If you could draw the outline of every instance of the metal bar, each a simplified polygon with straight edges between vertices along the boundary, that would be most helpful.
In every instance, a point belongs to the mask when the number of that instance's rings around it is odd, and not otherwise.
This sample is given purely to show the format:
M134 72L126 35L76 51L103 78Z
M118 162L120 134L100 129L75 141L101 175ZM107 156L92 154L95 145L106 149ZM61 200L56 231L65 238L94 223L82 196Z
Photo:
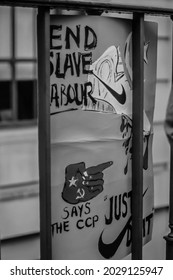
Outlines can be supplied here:
M170 155L170 183L169 200L169 227L171 231L170 232L168 235L164 237L166 241L166 259L169 260L173 260L173 147L171 144Z
M50 89L50 82L49 49L49 35L50 21L49 8L41 7L38 10L37 26L38 44L38 86L39 108L39 164L40 186L40 237L41 255L41 259L51 259L51 209L50 168L50 103L50 97L49 93Z
M173 144L171 139L170 142L170 177L169 202L169 223L170 233L166 236L164 237L166 241L166 259L169 260L173 260ZM172 84L171 91L170 95L168 108L172 111L172 107L173 85L173 43L172 46ZM169 117L169 125L172 126L172 124L173 120L172 119L170 123L170 118L172 117L172 113L171 111L171 115ZM173 21L172 23L172 44L173 42ZM172 127L170 127L170 128L172 132ZM173 17L170 18L173 20Z
M11 84L11 90L12 96L11 100L12 104L11 103L12 109L12 117L13 121L17 120L18 114L18 97L17 90L16 73L15 55L16 49L15 43L16 35L16 28L15 19L16 17L15 12L15 8L13 7L11 7L11 58L11 73L12 77Z
M133 120L132 133L133 136L132 141L132 259L142 259L142 230L143 208L143 200L142 196L143 190L143 98L144 84L143 86L144 78L144 64L143 60L144 48L144 14L133 14L132 40L133 44L132 50L133 72L133 109L132 116Z
M34 65L33 76L34 74L35 79L33 85L33 115L34 119L37 119L37 79L37 64L33 62L37 62L37 53L36 42L37 38L36 29L37 23L36 19L37 11L38 10L34 9L32 11L32 40L33 40L32 44L34 55L33 53L34 59L33 58L32 62Z
M149 5L145 4L141 5L139 2L139 4L129 3L120 3L120 1L112 0L107 1L103 0L98 1L98 0L65 0L26 0L28 1L20 0L15 0L17 1L9 0L0 0L0 5L18 6L29 7L37 7L41 6L53 8L75 9L73 10L82 9L93 9L114 10L122 12L131 12L152 14L169 15L173 14L173 8L171 4L167 7L163 2L162 6L152 6L152 4Z

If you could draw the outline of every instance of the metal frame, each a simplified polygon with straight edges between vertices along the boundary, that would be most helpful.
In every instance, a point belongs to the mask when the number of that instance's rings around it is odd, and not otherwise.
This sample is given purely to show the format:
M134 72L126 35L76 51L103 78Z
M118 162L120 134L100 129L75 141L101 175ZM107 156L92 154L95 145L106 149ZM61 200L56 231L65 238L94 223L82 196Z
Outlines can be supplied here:
M171 16L173 13L173 8L170 9L137 5L118 4L116 0L111 0L108 4L105 0L97 1L79 1L73 0L69 1L53 0L33 0L25 1L1 0L0 4L3 5L33 6L38 7L38 68L39 80L38 84L39 92L39 142L40 198L41 241L41 259L51 259L51 208L50 155L50 132L49 91L49 8L64 8L84 10L109 10L127 12L133 13L133 55L133 81L133 147L132 166L132 259L142 259L142 214L143 204L142 200L143 184L143 86L144 71L143 58L143 38L144 13L166 15ZM173 259L173 232L172 234L173 226L173 190L171 186L173 182L173 175L171 175L170 190L170 223L171 233L165 238L167 241L167 258ZM173 161L173 152L171 148L171 164Z
M51 201L50 166L50 103L49 99L50 83L50 66L49 57L50 53L49 40L49 29L50 23L49 8L39 7L38 10L37 36L38 40L38 85L39 107L39 113L38 111L39 119L39 160L40 190L40 233L41 259L51 259Z
M169 223L170 233L166 236L164 237L166 241L166 259L169 260L173 260L173 146L171 146L170 157L170 185L169 202Z
M170 233L166 236L164 238L166 241L166 259L168 260L172 260L173 258L173 143L170 142L170 182L169 199L169 223ZM173 17L171 17L172 21L172 78L171 91L172 96L173 94ZM172 97L170 94L170 98Z
M144 79L144 63L143 59L144 49L144 14L138 14L134 13L133 17L132 32L132 41L133 51L132 55L133 63L133 94L132 117L133 121L132 130L132 145L133 149L132 156L132 259L142 259L142 245L143 237L142 233L143 209L143 199L142 195L143 191L143 107L144 87L143 83Z
M151 6L153 5L148 6L148 3L144 4L144 2L141 6L140 2L134 4L133 1L130 3L124 3L123 5L122 1L118 0L111 0L107 1L103 0L53 0L15 0L17 1L9 0L0 0L0 5L20 6L31 7L39 7L39 6L52 8L56 7L62 9L62 8L67 9L67 8L77 10L77 9L81 10L81 9L85 10L89 8L89 9L96 10L100 9L104 11L106 10L110 10L126 12L137 12L142 13L157 14L168 15L173 14L173 6L172 8L170 4L170 8L166 8L164 2L162 6L162 7Z

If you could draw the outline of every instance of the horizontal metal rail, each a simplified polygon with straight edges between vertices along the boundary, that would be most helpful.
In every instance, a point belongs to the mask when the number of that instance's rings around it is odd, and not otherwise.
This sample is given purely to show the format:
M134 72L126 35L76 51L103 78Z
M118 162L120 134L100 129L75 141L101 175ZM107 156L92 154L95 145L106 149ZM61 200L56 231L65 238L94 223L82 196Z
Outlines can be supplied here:
M96 10L100 9L103 10L108 10L112 11L112 10L120 12L128 12L132 13L134 12L138 13L138 12L147 14L166 15L170 16L169 15L173 14L173 4L171 8L171 5L170 5L166 7L166 4L159 7L148 5L148 3L144 4L141 5L140 1L139 0L138 4L128 3L120 3L120 1L112 0L107 1L103 0L97 1L99 0L94 0L90 1L86 0L35 0L0 0L0 5L17 6L29 7L33 7L46 6L51 8L72 9L79 10L83 9L85 10L89 9Z

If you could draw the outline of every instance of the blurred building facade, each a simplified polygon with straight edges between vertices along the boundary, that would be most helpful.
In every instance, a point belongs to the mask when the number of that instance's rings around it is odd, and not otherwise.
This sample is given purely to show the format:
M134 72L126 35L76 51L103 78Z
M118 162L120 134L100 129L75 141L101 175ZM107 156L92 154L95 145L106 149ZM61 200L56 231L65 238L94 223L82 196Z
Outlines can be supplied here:
M32 8L10 7L0 6L0 116L0 224L1 246L1 259L39 259L39 188L38 159L38 146L37 105L37 54L36 47L36 20L37 10ZM172 23L169 17L153 16L146 16L146 20L150 20L158 22L158 47L156 97L155 105L154 122L153 158L154 164L154 182L155 196L154 200L155 212L153 236L152 241L144 247L144 259L165 259L165 252L166 244L163 238L169 231L168 226L169 177L169 146L164 132L163 125L167 103L171 87L172 63ZM173 1L169 0L152 0L153 5L173 5Z

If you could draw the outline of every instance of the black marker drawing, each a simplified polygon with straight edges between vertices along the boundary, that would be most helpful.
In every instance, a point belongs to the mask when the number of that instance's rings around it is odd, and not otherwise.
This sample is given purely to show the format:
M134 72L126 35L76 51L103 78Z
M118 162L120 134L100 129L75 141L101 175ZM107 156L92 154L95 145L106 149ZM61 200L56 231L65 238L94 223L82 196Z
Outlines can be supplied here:
M93 75L100 81L111 94L119 103L123 105L126 101L126 93L124 88L123 85L121 85L122 89L123 90L119 93L107 84L102 80L92 71Z
M98 244L98 248L100 253L104 258L109 259L113 257L118 249L122 241L126 234L127 232L127 238L126 245L128 248L131 244L131 235L129 232L131 233L132 228L132 217L131 215L123 228L119 234L113 242L109 243L104 243L103 239L104 229L101 233ZM148 226L147 230L147 234L149 234L151 227L151 220L153 216L153 215L152 211L143 221L143 234L145 237L145 222L147 222L147 226ZM143 195L143 199L145 195L148 189L148 188L144 191Z
M130 159L131 161L132 157L132 121L128 116L124 115L122 115L122 120L120 128L121 134L122 132L122 136L124 139L126 135L128 137L123 141L123 146L125 149L125 153L127 157L127 161L125 166L124 169L124 174L126 175L128 171L128 164ZM146 131L143 136L144 145L143 162L143 169L146 170L148 169L148 162L149 144L150 132L146 133Z
M125 148L125 153L127 157L127 161L124 170L124 174L127 174L128 168L128 163L129 161L132 157L132 120L125 115L122 115L121 119L122 121L120 128L121 134L122 132L122 137L125 138L127 136L123 143L123 147Z
M126 100L129 104L130 92L131 91L128 80L125 73L120 51L120 46L110 46L90 67L90 72L88 76L88 80L92 83L93 87L93 91L92 95L98 103L103 106L99 106L100 110L104 112L122 113L127 113L127 107ZM85 108L85 110L92 109L97 111L97 107L90 102L91 104ZM128 101L127 99L128 96Z
M124 58L127 75L130 86L132 89L132 61L131 57L132 51L132 31L128 36L126 42L125 41L124 54ZM144 44L144 60L145 64L148 64L148 56L149 42L145 43Z
M103 172L105 169L110 167L113 163L114 162L110 161L98 165L86 168L85 163L83 162L68 165L65 170L65 181L63 190L62 194L62 198L67 202L71 204L75 204L88 201L95 197L103 191L103 186L104 182L103 177L104 176Z

